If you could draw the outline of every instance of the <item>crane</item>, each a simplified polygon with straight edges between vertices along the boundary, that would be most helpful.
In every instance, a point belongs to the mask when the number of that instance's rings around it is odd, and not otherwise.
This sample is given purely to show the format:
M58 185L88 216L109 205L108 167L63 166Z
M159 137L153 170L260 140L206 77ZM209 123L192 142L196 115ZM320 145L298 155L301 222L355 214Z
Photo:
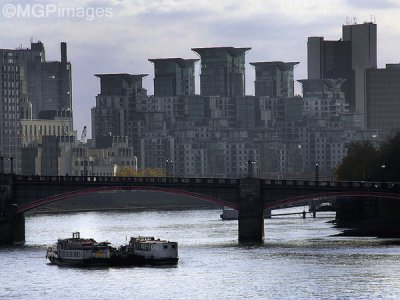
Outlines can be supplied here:
M84 126L82 131L80 139L80 143L86 143L86 142L87 126Z

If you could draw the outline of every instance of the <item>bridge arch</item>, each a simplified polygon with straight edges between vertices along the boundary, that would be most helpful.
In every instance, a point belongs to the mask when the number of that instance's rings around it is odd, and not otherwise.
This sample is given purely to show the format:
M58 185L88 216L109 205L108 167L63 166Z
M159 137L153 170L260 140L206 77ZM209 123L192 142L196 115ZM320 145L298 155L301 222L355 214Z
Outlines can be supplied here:
M75 197L99 192L116 191L125 191L129 190L140 191L147 191L173 194L186 196L202 200L218 205L229 207L234 209L238 209L238 205L210 196L204 194L196 193L179 189L161 187L141 186L109 186L105 187L98 187L78 190L70 192L49 196L18 207L16 210L16 213L23 213L33 209L50 203L55 202L66 199Z
M349 191L345 191L341 192L318 193L306 195L292 197L272 202L264 204L264 209L276 209L283 206L289 205L293 205L297 204L302 205L308 201L318 200L326 198L339 197L365 197L380 198L400 200L400 194L379 192L371 192Z

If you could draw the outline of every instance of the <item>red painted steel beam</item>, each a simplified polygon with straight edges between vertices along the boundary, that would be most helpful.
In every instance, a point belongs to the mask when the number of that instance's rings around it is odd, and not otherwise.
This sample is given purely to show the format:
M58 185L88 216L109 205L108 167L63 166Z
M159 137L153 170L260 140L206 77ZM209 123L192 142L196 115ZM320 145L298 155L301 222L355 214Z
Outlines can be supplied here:
M187 196L199 199L215 204L229 207L234 209L238 209L238 205L210 196L201 194L178 189L166 188L158 187L136 186L111 186L109 187L101 187L86 189L79 190L61 194L55 195L40 199L24 205L19 206L16 211L18 213L22 213L47 204L74 197L98 192L110 191L123 190L135 190L144 191L161 192Z
M389 193L377 192L366 192L351 191L347 192L335 192L321 193L299 196L293 197L280 200L268 203L264 205L264 208L269 209L273 209L282 206L290 204L302 204L306 201L311 201L317 199L333 197L371 197L378 198L395 199L400 200L400 194Z

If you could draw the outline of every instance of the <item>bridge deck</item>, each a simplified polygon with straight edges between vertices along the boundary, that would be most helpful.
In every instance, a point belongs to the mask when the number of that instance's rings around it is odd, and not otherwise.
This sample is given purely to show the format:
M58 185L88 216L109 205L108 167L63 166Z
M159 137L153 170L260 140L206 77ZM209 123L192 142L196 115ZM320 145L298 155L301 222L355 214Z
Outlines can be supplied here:
M241 179L217 178L187 178L165 177L120 177L98 176L34 176L12 175L15 203L19 206L18 210L22 212L44 204L68 198L90 193L115 190L137 190L174 193L197 198L233 208L237 208L239 204ZM336 197L375 197L395 199L399 199L400 189L400 183L390 182L349 182L327 181L286 180L264 179L255 179L258 183L260 190L260 196L266 208L273 208L296 203L300 205L323 198ZM10 176L5 176L8 181Z

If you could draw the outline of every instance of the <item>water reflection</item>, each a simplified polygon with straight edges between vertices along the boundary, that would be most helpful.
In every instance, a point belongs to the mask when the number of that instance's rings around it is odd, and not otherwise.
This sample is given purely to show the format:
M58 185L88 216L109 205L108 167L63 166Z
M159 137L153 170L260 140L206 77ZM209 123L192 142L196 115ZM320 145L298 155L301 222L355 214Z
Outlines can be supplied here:
M93 212L59 215L46 215L30 216L26 218L26 230L27 242L25 246L0 248L2 267L0 274L0 298L35 299L51 298L102 299L120 298L137 299L206 299L222 298L239 299L247 298L258 299L279 299L384 298L396 298L400 293L400 259L399 240L387 240L341 237L334 236L339 232L323 219L302 219L297 217L269 219L265 220L265 244L255 246L244 246L237 243L237 221L221 221L219 210L200 210L195 211L141 212ZM73 231L80 231L82 237L92 237L98 240L107 240L116 245L124 243L132 235L150 235L179 242L180 263L174 268L150 268L146 267L85 269L63 268L47 265L45 258L45 249L60 237L69 237Z

